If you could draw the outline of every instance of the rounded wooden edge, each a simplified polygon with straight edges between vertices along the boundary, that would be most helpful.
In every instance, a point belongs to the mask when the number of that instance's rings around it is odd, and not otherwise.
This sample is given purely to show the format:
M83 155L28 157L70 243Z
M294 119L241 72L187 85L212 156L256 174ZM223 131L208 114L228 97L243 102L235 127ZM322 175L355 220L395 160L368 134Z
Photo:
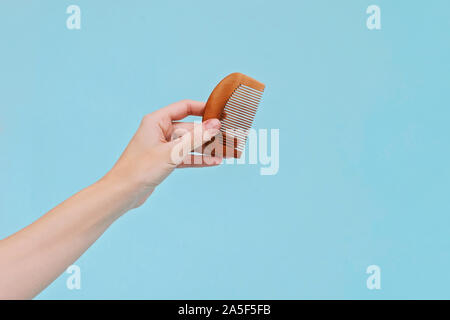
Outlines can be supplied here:
M239 85L247 86L262 92L265 88L264 84L248 76L241 73L236 72L230 74L220 81L218 85L214 88L207 101L203 116L203 121L214 118L216 118L222 121L223 115L223 111L228 100ZM236 158L240 158L241 152L235 149L230 152L229 148L223 146L223 151L222 155L231 155Z

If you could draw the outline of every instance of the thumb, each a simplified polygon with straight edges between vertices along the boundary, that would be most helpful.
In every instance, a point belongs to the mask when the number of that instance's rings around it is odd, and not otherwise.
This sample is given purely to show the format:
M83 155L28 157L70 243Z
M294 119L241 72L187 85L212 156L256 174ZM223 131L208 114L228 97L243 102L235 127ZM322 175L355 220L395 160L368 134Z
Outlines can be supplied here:
M192 151L200 147L205 143L211 140L215 136L219 133L219 129L221 125L220 121L217 119L209 119L202 123L198 123L194 124L194 128L186 133L180 137L168 143L170 150L171 163L178 165L182 162L185 157Z

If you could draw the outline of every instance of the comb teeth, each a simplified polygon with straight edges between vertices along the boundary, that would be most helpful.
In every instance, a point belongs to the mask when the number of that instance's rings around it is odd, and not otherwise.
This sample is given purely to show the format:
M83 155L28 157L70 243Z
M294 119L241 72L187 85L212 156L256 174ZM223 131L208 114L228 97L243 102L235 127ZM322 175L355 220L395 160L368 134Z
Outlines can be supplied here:
M220 131L225 134L231 131L233 139L226 139L225 143L227 146L242 152L244 150L248 133L250 129L261 99L263 92L242 84L240 84L234 91L228 100L224 108L221 116L222 124Z

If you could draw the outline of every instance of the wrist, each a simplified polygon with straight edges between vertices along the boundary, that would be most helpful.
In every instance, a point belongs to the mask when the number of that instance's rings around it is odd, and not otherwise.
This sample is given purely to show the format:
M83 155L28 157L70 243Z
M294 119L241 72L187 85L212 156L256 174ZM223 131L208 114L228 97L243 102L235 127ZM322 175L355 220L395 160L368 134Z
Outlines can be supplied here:
M113 194L123 203L124 209L124 213L130 210L138 207L143 204L150 194L154 191L155 187L150 187L141 182L138 177L135 177L132 173L128 173L117 169L119 168L114 168L98 181L98 183L107 187L108 189L113 190Z

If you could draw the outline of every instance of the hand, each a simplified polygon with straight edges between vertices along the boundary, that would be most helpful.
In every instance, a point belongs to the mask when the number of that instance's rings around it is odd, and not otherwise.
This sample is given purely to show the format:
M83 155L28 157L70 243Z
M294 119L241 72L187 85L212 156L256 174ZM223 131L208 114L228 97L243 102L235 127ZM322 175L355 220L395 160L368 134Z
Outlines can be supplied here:
M143 204L157 186L177 167L196 167L215 166L222 162L222 158L203 155L192 155L191 151L196 150L219 133L220 123L219 119L211 119L202 123L184 122L175 122L191 115L202 116L206 103L188 100L183 100L163 108L145 116L144 117L139 128L123 153L112 169L103 179L126 183L134 188L135 198L131 203L131 207L137 207Z
M201 150L201 146L217 134L220 127L220 120L211 119L201 124L175 122L189 115L202 116L205 103L186 100L168 106L144 117L139 128L120 158L114 166L103 178L64 201L32 224L5 239L0 240L0 299L17 299L32 298L47 286L71 264L119 217L129 210L142 204L153 191L155 187L177 167L198 167L216 165L221 162L221 158L189 154L193 150Z

